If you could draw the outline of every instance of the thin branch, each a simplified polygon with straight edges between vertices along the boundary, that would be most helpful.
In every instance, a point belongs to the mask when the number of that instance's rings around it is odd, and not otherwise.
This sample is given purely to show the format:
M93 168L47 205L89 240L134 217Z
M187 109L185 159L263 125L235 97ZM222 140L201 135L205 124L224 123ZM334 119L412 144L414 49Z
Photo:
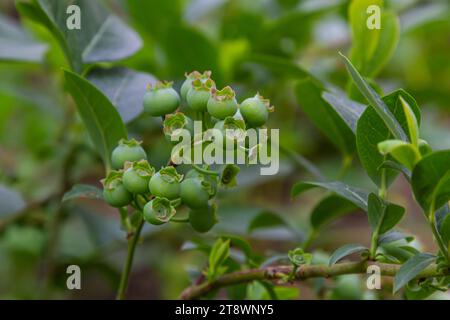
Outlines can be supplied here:
M216 289L232 285L250 282L256 280L279 280L292 273L292 266L272 266L264 268L243 270L223 275L212 281L208 281L191 286L184 290L179 298L187 300L197 299ZM320 277L325 278L346 274L366 274L368 265L377 265L380 269L381 275L394 277L402 265L362 261L364 262L353 262L336 264L331 266L325 265L304 265L299 267L295 274L294 280L301 280ZM436 265L431 265L418 274L416 278L437 277L450 274L450 272L443 273L438 270Z

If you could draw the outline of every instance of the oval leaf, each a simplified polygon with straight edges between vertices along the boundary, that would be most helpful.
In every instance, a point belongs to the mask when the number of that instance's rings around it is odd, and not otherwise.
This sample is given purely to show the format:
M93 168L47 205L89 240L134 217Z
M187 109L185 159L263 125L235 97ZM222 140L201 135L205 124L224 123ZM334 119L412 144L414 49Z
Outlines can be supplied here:
M101 156L107 168L111 168L110 159L110 154L120 139L127 137L126 129L117 111L108 99L93 85L83 78L72 72L65 70L64 72L65 76L67 89L68 89L75 101L79 112L88 130L91 139Z
M419 253L411 258L403 264L397 273L394 279L394 285L393 292L395 293L401 288L406 285L409 281L413 279L422 271L432 263L437 258L431 254L427 253Z
M444 150L431 153L425 156L418 162L413 171L411 180L414 194L417 201L428 214L431 209L433 211L441 207L450 200L450 150Z
M394 179L397 176L398 172L388 169L379 168L386 159L386 157L379 153L378 144L393 137L386 125L373 108L366 108L357 123L356 144L359 157L364 168L375 184L381 187L382 174L384 169L386 172L386 184L389 185ZM400 104L400 96L404 98L411 107L420 124L420 112L414 99L405 91L400 89L393 92L383 97L383 101L392 112L402 127L407 131L407 122L406 117Z
M123 122L128 123L142 113L143 109L142 104L147 84L156 82L156 78L152 75L147 73L134 71L130 69L117 67L118 68L104 69L96 69L89 73L88 80L103 92L109 99L116 108L122 118Z
M333 192L351 202L363 210L367 211L367 204L369 193L364 190L345 184L341 182L336 181L334 182L301 182L297 183L292 187L291 192L291 197L295 197L303 192L316 187L320 187Z
M361 245L357 244L348 244L339 248L335 251L333 253L330 258L329 265L331 266L333 265L340 260L349 255L356 253L360 253L368 250L367 248Z

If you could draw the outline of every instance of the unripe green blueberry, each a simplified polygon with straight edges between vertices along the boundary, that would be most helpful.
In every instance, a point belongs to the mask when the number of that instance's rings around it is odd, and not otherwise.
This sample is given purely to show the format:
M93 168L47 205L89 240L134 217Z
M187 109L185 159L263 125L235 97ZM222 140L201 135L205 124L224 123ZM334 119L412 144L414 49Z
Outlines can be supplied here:
M237 112L238 106L235 96L235 94L231 87L227 86L221 90L217 90L213 88L211 91L211 95L208 101L207 106L208 113L215 118L223 120L227 117L232 116Z
M169 166L162 169L153 175L149 182L149 188L151 193L156 196L161 197L167 198L171 200L179 197L180 189L180 182L182 179L182 175L178 174L176 170L173 166Z
M189 220L190 224L195 231L202 233L208 232L214 225L218 222L216 214L216 205L209 205L203 208L190 210L189 215Z
M181 136L181 130L183 129L188 130L191 135L193 134L193 123L192 119L188 117L182 112L177 112L177 113L166 115L165 119L163 123L163 131L168 141L174 144L178 143L179 136Z
M111 171L106 178L102 180L103 186L104 186L103 191L103 197L106 202L110 205L114 207L122 207L128 205L132 200L132 196L124 186L122 178L122 172L116 171Z
M144 94L144 102L143 100L144 111L148 113L152 116L163 116L170 113L174 112L179 106L180 102L180 98L178 94L172 87L172 83L170 82L165 83L159 82L153 87L150 87L148 91Z
M169 199L160 197L156 197L146 204L143 209L143 216L146 221L152 224L156 225L160 225L169 222L171 218L175 215L176 211L174 207L171 204Z
M245 128L245 122L242 120L237 120L232 117L228 117L223 120L218 122L214 125L214 129L220 130L224 139L223 142L223 149L231 149L235 148L236 144L240 142L243 146L244 144L246 135Z
M195 79L192 83L192 85L187 94L187 98L186 99L188 104L191 109L199 112L203 112L207 110L207 104L211 94L210 91L215 86L213 79L208 79L203 82L199 79Z
M185 74L186 79L183 83L180 90L181 97L185 100L186 100L188 91L190 90L192 86L192 82L196 79L200 79L201 81L205 81L210 78L211 78L211 71L204 71L203 75L199 71L194 71L188 74Z
M181 183L180 190L180 195L182 202L192 209L200 208L204 207L208 205L208 201L212 192L213 192L211 184L207 181L200 178L190 178L185 180Z
M269 100L265 99L257 93L254 97L248 98L243 101L240 106L240 112L249 127L259 127L263 125L267 122L268 118L269 112L273 111L273 107L270 107Z
M141 147L139 142L134 139L128 140L123 139L119 141L118 146L114 149L112 153L111 158L112 165L114 169L122 169L126 161L135 162L133 161L138 161L143 159L147 159L146 151Z
M155 171L149 164L146 160L141 160L138 162L125 162L125 170L123 174L123 183L126 189L130 192L136 194L144 194L149 192L149 187L148 187L150 179Z

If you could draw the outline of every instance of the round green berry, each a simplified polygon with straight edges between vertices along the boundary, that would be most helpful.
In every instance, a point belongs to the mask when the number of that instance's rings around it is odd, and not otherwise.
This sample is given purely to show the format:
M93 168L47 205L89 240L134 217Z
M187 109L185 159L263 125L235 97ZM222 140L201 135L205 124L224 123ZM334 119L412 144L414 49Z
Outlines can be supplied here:
M189 220L190 224L195 231L202 233L208 232L217 222L216 209L216 205L209 205L203 208L190 210L189 215Z
M231 87L227 86L221 90L212 89L212 93L207 103L207 109L209 114L214 117L222 120L229 116L233 116L236 112L238 108L237 102L235 98L235 94Z
M152 224L156 225L160 225L169 222L171 218L175 215L176 211L167 198L156 197L145 205L143 209L143 216L146 221Z
M163 116L170 113L174 112L178 107L180 103L180 98L178 94L172 87L172 83L159 83L154 87L149 89L145 94L143 103L144 111L148 113L152 116Z
M265 124L268 120L269 112L273 110L270 106L269 101L258 94L253 97L246 99L241 103L240 108L240 112L242 116L250 128L251 127L259 127Z
M182 178L182 175L178 174L176 170L173 166L169 166L162 169L152 176L149 182L149 186L150 192L154 195L159 197L163 197L167 198L171 200L179 197L180 189L180 182Z
M195 79L192 83L192 85L187 94L186 100L190 108L194 110L199 112L203 112L207 110L207 104L209 99L211 95L211 90L214 86L214 80L208 79L203 82L199 79Z
M181 183L180 190L180 195L182 202L188 206L188 207L193 209L200 208L204 207L208 205L208 201L210 197L211 191L211 187L210 183L199 178L189 178L191 179L186 179Z
M111 171L108 175L102 182L104 186L103 191L103 197L106 202L110 205L114 207L122 207L128 205L132 201L132 197L131 193L127 190L123 184L122 173L118 171Z
M148 159L145 151L140 145L140 143L133 139L127 140L122 139L119 142L118 146L114 149L112 153L111 158L112 165L114 169L122 169L126 161L132 162L137 161L144 159Z
M151 176L153 175L155 170L150 166L146 160L140 160L142 161L132 163L126 162L125 166L125 170L123 174L123 183L126 189L130 192L136 194L144 194L149 192L149 187L148 187Z

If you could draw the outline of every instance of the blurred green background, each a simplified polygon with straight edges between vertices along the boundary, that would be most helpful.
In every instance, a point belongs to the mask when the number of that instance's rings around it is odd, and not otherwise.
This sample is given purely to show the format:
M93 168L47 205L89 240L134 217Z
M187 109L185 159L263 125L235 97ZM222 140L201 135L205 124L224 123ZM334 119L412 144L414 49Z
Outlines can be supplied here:
M4 0L0 4L0 227L0 299L64 298L68 299L113 298L126 252L126 242L119 225L117 212L100 201L82 199L61 203L62 194L77 182L99 186L104 170L70 96L65 92L61 67L70 67L58 43L44 27L18 14L14 1ZM301 97L296 97L294 87L297 81L310 73L325 83L345 89L349 80L338 51L348 54L352 41L347 12L350 1L340 0L145 0L110 0L103 3L140 35L143 44L136 54L115 63L101 63L102 67L121 66L150 74L157 79L174 81L177 88L182 84L185 72L211 70L219 88L229 84L237 91L238 101L259 92L277 108L271 115L268 127L280 128L281 144L312 161L330 179L336 179L344 161L339 149L303 113ZM218 235L234 234L247 240L260 260L285 254L304 240L308 232L310 211L325 194L321 191L312 191L293 201L289 195L292 184L311 175L283 156L280 172L277 176L259 176L257 168L250 167L240 172L238 187L220 195L220 223L208 234L201 236L188 227L176 224L160 227L145 226L142 244L138 247L129 289L129 298L152 299L176 298L207 263L206 255L194 247L212 243ZM374 79L385 93L401 87L415 97L422 111L422 135L434 148L450 148L450 4L446 1L386 0L384 6L398 15L400 23L400 38L392 56ZM363 290L365 277L349 276L320 284L318 280L279 288L280 297L297 299L336 298L392 298L388 282L385 290L370 292ZM355 212L325 227L311 245L319 260L342 244L353 242L369 244L370 233L366 218L361 212ZM129 135L143 140L152 165L159 167L166 162L171 148L162 135L160 123L143 114L128 122ZM392 186L391 199L407 208L407 214L401 224L403 230L417 236L416 245L426 250L435 250L431 235L402 177ZM34 43L18 52L44 51L41 61L17 62L9 44L21 36ZM351 166L342 177L348 184L374 188L355 157ZM66 267L71 264L80 265L82 272L82 290L69 291L66 287ZM262 211L274 218L274 225L249 227ZM264 298L264 293L257 284L247 287L247 298ZM243 298L239 288L230 288L229 297ZM237 249L233 257L238 261L244 259ZM84 74L94 74L95 70L87 69Z

